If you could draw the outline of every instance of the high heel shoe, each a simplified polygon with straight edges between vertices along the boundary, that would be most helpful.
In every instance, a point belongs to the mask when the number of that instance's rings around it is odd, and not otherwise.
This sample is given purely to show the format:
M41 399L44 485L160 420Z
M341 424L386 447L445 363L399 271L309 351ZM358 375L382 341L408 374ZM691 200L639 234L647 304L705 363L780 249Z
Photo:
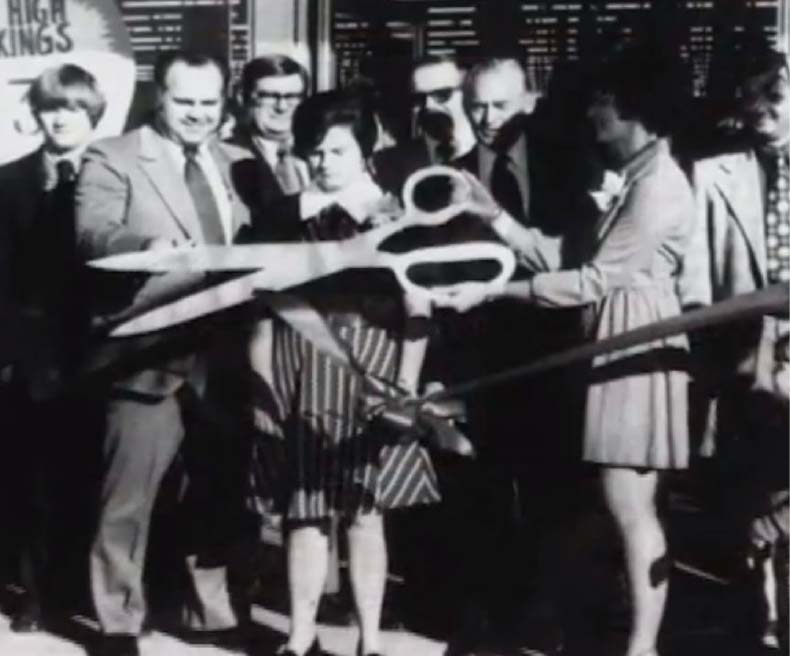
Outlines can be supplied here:
M766 623L761 632L760 641L761 645L767 649L774 650L780 650L779 629L779 625L776 620L766 622Z
M324 656L324 653L317 638L316 638L308 649L304 654L300 655L293 650L287 647L287 643L280 646L275 653L275 656Z

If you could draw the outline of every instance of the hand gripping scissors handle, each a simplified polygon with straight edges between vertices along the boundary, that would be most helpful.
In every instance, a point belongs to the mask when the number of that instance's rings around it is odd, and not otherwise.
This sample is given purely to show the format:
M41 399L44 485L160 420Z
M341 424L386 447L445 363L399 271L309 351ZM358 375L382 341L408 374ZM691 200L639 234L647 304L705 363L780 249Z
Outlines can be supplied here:
M305 243L256 244L232 246L187 246L164 250L133 252L93 260L88 265L103 270L152 273L185 272L238 272L246 275L144 312L114 329L112 335L129 335L161 329L225 309L251 298L254 290L279 291L351 268L390 268L405 292L431 300L442 298L463 284L430 288L415 283L410 276L417 265L487 260L498 262L498 274L491 280L472 284L496 287L504 284L514 273L516 258L507 246L484 241L419 248L405 253L391 253L380 250L382 243L394 234L413 226L440 226L467 210L468 203L464 201L454 203L435 211L423 211L414 204L414 192L418 184L430 177L445 177L457 181L462 191L468 190L468 182L458 170L444 166L431 166L411 174L404 187L404 215L399 219L347 240Z
M368 266L389 268L395 275L401 287L407 294L433 301L450 294L460 286L468 283L460 283L439 287L427 287L417 284L411 279L410 273L420 264L460 263L475 261L495 261L498 265L498 274L486 282L474 282L475 285L489 286L493 289L501 288L512 276L516 266L516 260L512 250L502 244L484 241L451 244L415 249L405 253L390 253L380 250L381 245L390 237L411 226L440 226L466 211L469 204L465 201L455 202L438 210L425 212L415 204L414 196L418 185L429 178L444 177L455 181L464 198L469 190L469 183L461 172L448 166L436 165L417 170L405 181L403 192L404 216L400 219L362 235L358 239L366 241L368 245L361 251L371 258Z

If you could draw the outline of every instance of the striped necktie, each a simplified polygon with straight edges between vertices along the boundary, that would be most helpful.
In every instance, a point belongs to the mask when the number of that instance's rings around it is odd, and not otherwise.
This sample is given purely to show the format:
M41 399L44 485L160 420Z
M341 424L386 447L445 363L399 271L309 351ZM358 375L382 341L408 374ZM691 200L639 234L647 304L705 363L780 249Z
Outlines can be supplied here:
M769 283L785 282L790 281L790 169L788 163L788 152L784 150L776 154L771 164L773 165L768 172L767 199L765 221L767 277Z
M207 178L197 159L197 146L184 146L185 161L184 176L187 187L193 200L202 230L205 243L210 244L225 244L225 238L220 215L214 196Z

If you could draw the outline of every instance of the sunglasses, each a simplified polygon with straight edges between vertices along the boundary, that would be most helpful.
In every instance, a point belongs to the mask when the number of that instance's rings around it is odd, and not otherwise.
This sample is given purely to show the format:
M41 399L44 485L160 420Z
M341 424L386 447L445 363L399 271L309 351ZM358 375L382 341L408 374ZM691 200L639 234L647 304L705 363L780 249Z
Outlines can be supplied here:
M422 106L426 104L428 98L439 104L445 104L451 99L453 95L460 87L456 86L451 87L446 87L438 88L428 92L414 92L411 94L413 105Z

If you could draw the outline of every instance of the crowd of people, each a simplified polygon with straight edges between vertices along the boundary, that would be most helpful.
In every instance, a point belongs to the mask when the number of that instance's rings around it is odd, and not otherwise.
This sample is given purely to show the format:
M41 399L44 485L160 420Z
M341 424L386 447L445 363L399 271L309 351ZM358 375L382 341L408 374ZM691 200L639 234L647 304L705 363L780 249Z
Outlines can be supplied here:
M374 89L365 86L312 93L309 72L286 54L250 60L239 79L235 116L227 111L231 82L225 62L208 53L175 50L162 55L155 68L156 102L149 121L115 138L92 140L106 102L92 74L70 63L46 70L33 82L27 98L44 140L38 151L0 168L3 438L9 446L3 549L24 594L12 622L14 631L37 631L57 612L57 569L87 559L90 597L101 631L97 654L135 656L140 635L159 620L149 608L144 577L154 511L176 470L179 524L177 545L189 580L169 623L186 640L254 652L245 638L245 586L230 586L228 570L235 545L274 533L284 544L290 616L288 640L275 651L285 656L318 656L317 612L340 549L345 550L360 656L383 654L381 628L390 559L416 597L447 608L461 654L494 634L524 640L520 627L553 623L568 591L554 577L574 526L598 491L622 547L630 620L624 656L656 656L672 564L658 503L665 474L689 469L702 456L730 464L742 496L731 521L744 571L753 570L761 600L753 638L768 648L786 647L786 609L776 573L788 554L788 320L769 315L714 331L668 337L599 356L593 362L480 390L441 420L464 433L477 452L475 461L441 451L419 431L394 428L369 409L382 394L410 398L511 367L587 340L599 340L790 279L790 78L787 55L766 46L745 54L732 121L741 127L696 158L674 132L682 116L675 65L653 47L622 45L579 69L565 98L543 95L517 57L490 57L462 66L450 57L426 57L413 64L410 90L418 136L394 143ZM465 210L445 225L409 234L405 248L484 241L507 245L516 256L518 270L505 285L488 285L481 263L470 262L451 283L440 265L431 274L444 291L433 298L404 292L386 272L353 270L302 286L292 293L325 327L333 348L293 325L270 299L234 309L228 317L131 342L133 355L91 379L86 363L117 346L106 330L179 289L179 273L121 276L87 271L86 261L122 253L184 246L278 243L311 242L342 242L402 217L401 195L408 176L435 163L462 170L463 185L440 180L416 189L414 198L427 209L462 200ZM51 510L78 474L96 477L96 514L73 526L92 526L89 546L71 561L59 557ZM531 600L532 619L513 611ZM540 653L559 653L563 640L557 639Z

